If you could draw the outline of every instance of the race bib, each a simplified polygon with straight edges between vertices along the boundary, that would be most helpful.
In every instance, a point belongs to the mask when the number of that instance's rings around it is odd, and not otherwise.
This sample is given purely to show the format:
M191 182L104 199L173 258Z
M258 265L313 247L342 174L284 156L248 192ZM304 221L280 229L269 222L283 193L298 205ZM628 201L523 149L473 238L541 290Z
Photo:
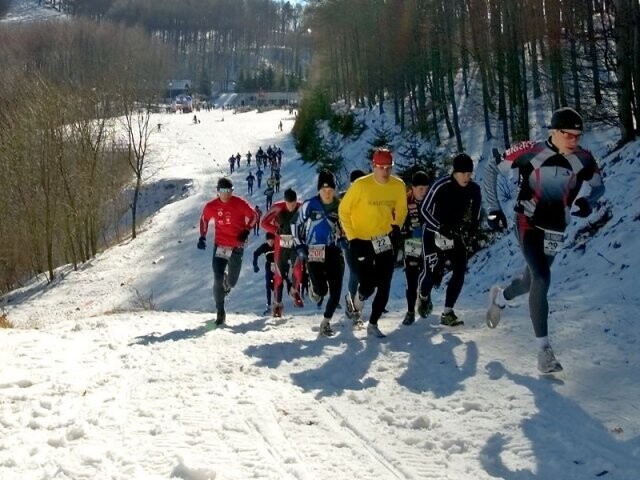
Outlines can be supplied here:
M226 259L228 260L231 256L233 252L233 247L223 247L217 246L215 256L221 258Z
M435 235L435 243L436 247L443 251L452 249L454 246L454 241L436 232Z
M325 245L310 245L308 248L308 262L325 262Z
M292 248L294 245L293 235L280 235L280 246L284 248Z
M372 238L371 240L374 250L376 254L384 252L392 249L392 244L391 239L387 234Z
M405 255L406 256L416 257L420 257L422 253L422 244L420 239L415 238L411 238L406 240L404 245Z
M564 233L555 231L548 230L544 230L544 238L543 243L544 253L549 256L554 256L563 248L564 244Z

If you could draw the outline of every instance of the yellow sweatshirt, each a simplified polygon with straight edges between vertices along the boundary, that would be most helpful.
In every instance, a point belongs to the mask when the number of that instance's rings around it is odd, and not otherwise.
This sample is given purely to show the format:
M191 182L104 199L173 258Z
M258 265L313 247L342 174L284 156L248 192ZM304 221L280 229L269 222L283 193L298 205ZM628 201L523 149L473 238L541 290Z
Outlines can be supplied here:
M369 174L355 181L349 188L340 202L339 211L340 222L348 240L357 239L369 240L378 236L390 233L392 225L402 226L407 215L407 200L405 183L397 177L391 176L388 183L382 185L376 181L373 174Z

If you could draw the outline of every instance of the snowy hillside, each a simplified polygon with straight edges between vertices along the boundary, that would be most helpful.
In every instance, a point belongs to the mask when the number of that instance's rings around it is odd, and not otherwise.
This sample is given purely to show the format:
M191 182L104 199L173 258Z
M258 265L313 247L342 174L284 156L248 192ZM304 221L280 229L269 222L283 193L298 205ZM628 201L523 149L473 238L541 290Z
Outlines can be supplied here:
M68 16L51 7L48 2L44 2L40 5L37 0L11 0L11 4L8 12L5 17L0 19L0 22L6 22L10 23L21 22L29 22L47 20L58 18L64 19Z
M202 123L194 125L190 115L158 115L163 131L154 133L150 164L153 182L175 191L174 201L158 208L135 239L111 248L75 272L67 270L53 285L37 283L2 298L5 312L17 328L0 330L2 341L0 383L0 479L8 479L298 479L577 479L598 478L628 480L640 478L639 339L637 324L640 294L634 282L638 275L640 180L632 163L640 152L638 143L604 158L614 133L590 131L583 143L601 159L613 218L592 237L576 239L557 260L552 271L550 331L554 348L567 373L555 379L538 377L535 362L536 346L525 298L508 308L498 329L490 330L483 324L489 286L509 279L524 265L510 233L473 259L456 311L466 322L462 329L439 327L443 290L434 291L435 313L409 327L400 325L405 311L403 272L396 269L388 313L379 321L387 339L368 339L337 311L335 338L317 337L321 314L312 304L296 312L286 298L284 319L264 317L263 271L254 275L250 260L263 238L250 237L239 283L228 298L227 327L209 330L213 315L211 250L196 250L200 209L214 195L217 178L227 171L229 155L277 143L284 151L282 190L292 185L304 199L315 194L315 171L299 162L289 133L294 121L285 111L231 115L217 111L198 114ZM362 166L368 133L343 151L351 166ZM245 162L232 177L238 194L245 195ZM571 239L590 219L576 221L570 232ZM264 197L258 189L249 200L264 207ZM468 153L477 159L485 144ZM276 128L283 119L284 133Z

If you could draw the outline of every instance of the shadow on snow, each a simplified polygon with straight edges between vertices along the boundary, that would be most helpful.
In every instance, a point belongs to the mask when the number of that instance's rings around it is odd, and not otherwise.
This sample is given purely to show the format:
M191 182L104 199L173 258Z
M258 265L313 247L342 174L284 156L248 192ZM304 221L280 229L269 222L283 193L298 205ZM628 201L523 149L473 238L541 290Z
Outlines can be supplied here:
M406 369L397 379L398 384L413 392L422 393L430 391L437 397L448 396L464 388L464 379L475 376L478 357L476 342L463 342L453 333L440 334L426 321L419 321L412 326L399 328L384 339L357 338L348 324L337 337L251 346L244 351L246 355L257 358L257 365L276 369L281 363L303 358L317 358L321 363L324 350L328 348L343 348L342 352L336 353L323 363L303 371L290 374L293 382L306 391L317 391L317 397L332 396L350 390L362 390L376 386L380 382L369 370L380 352L404 352L408 354ZM464 348L465 360L459 365L452 351L456 348Z

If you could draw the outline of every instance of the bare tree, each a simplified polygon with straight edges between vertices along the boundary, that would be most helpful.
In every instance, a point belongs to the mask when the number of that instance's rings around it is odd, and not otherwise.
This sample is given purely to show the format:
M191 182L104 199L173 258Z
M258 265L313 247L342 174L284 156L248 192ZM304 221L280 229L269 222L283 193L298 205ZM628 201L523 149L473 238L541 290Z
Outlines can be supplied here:
M136 231L137 209L139 197L143 182L143 175L145 172L145 164L151 131L149 123L151 112L150 104L140 105L135 102L124 100L121 105L124 111L124 117L123 115L125 134L127 139L128 157L129 164L134 175L134 184L133 197L130 206L132 217L132 223L131 230L132 238L136 239Z

